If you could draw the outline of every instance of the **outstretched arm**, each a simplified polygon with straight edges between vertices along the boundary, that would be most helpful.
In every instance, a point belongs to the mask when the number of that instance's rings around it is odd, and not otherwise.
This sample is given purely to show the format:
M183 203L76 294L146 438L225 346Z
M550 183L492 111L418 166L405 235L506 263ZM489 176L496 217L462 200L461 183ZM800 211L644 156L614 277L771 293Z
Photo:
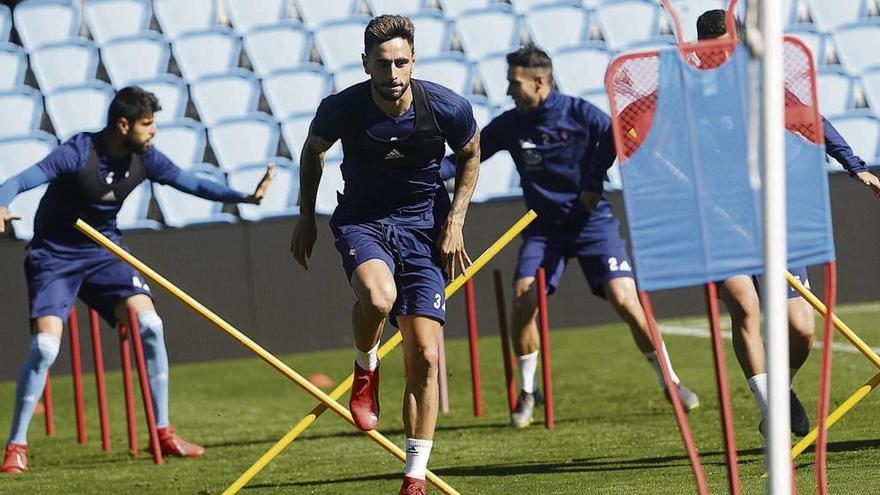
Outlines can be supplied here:
M822 117L823 127L827 154L834 158L839 163L855 178L870 188L876 197L880 198L880 179L869 171L863 160L855 154L847 142L826 118Z
M22 219L8 211L8 206L17 195L21 193L51 181L43 169L36 165L28 168L0 185L0 233L6 232L6 223L15 220Z
M310 132L302 149L300 161L300 214L292 233L290 250L294 258L303 268L308 269L307 261L311 254L317 238L317 229L315 217L315 207L318 189L323 170L325 152L334 144Z
M470 141L460 150L456 152L458 163L456 175L454 196L451 209L444 228L438 241L443 256L445 260L447 270L451 278L455 279L455 268L457 264L463 274L471 261L465 249L462 231L468 207L477 183L481 153L480 152L480 133L476 131Z
M246 194L235 190L221 183L202 178L190 172L182 170L177 177L169 182L171 186L183 192L197 196L208 200L232 203L241 203L260 204L264 198L274 178L274 163L270 163L262 179L257 185L253 194Z

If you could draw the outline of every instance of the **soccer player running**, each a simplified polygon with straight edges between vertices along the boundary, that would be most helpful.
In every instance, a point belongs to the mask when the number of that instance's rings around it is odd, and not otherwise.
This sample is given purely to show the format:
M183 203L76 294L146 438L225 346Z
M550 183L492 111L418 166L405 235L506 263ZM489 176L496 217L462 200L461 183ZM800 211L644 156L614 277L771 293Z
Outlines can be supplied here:
M761 321L758 289L761 278L744 274L735 276L720 282L719 295L727 307L731 317L733 344L737 359L759 407L761 418L758 430L765 435L765 421L768 411L768 391L766 361L760 327ZM812 347L815 333L815 319L812 308L793 288L789 288L788 311L790 342L790 376L792 381L806 360ZM822 117L823 129L827 153L842 165L847 171L880 198L880 180L869 171L864 161L857 156L831 123ZM648 133L656 103L656 94L653 93L624 108L621 117L623 121L636 123L625 135L625 148L629 155L636 150ZM589 206L597 204L602 188L602 178L614 161L613 134L609 131L600 144L594 166L588 173L589 192L587 201ZM724 10L717 9L704 12L697 20L698 40L728 39ZM810 430L809 419L803 406L794 391L790 389L791 431L798 436L805 436ZM789 267L790 272L801 282L809 288L806 267ZM801 104L795 95L786 90L786 103L796 105ZM699 67L700 61L698 56L694 61Z
M571 258L577 258L593 294L607 300L627 324L638 348L644 355L655 373L661 388L666 389L658 357L651 340L644 311L639 301L630 261L611 204L602 197L596 212L590 213L581 200L585 185L585 173L594 156L597 143L610 127L610 117L588 102L578 98L561 94L553 88L552 62L549 56L537 47L529 46L508 54L508 92L516 106L492 120L481 132L480 157L484 161L503 149L510 153L518 170L527 206L538 213L538 217L524 232L514 277L514 301L512 313L513 345L518 358L521 389L511 423L518 428L530 426L536 401L535 375L539 351L539 339L536 321L538 300L534 274L543 267L548 275L548 294L555 291ZM686 412L699 407L699 397L680 382L670 364L669 371ZM446 161L442 174L446 179L454 174L454 164Z
M301 154L301 214L292 232L291 253L305 269L316 240L315 203L325 152L341 138L345 157L341 165L345 185L330 224L346 275L357 298L352 310L355 347L354 381L349 405L357 427L368 432L378 424L379 342L386 318L401 329L407 374L403 403L403 420L406 437L406 468L400 494L415 495L426 493L424 478L438 412L438 349L441 327L445 319L445 285L443 265L451 276L471 263L464 247L462 232L466 211L478 178L479 135L469 102L443 86L410 78L415 64L414 26L408 17L384 15L372 19L364 33L363 66L370 79L324 99L318 109ZM438 174L447 142L455 150L461 165L452 206Z
M204 180L177 167L150 144L157 131L154 115L161 107L155 95L137 87L125 87L116 94L109 107L106 127L100 131L79 133L51 152L47 157L0 185L0 232L4 232L8 222L19 219L7 207L16 195L45 183L50 183L34 218L34 236L28 247L24 265L29 294L32 341L17 380L11 430L6 449L2 473L21 473L28 470L26 433L38 400L44 389L48 370L58 355L64 320L78 297L97 311L113 327L118 321L130 326L128 308L136 312L141 334L162 452L179 457L200 457L205 449L178 436L169 419L168 388L169 366L163 335L164 325L154 306L150 290L134 269L81 234L73 225L80 217L114 241L120 244L121 234L116 225L117 214L127 196L144 180L151 180L209 200L259 204L265 196L275 174L271 164L253 194L244 194L217 183Z

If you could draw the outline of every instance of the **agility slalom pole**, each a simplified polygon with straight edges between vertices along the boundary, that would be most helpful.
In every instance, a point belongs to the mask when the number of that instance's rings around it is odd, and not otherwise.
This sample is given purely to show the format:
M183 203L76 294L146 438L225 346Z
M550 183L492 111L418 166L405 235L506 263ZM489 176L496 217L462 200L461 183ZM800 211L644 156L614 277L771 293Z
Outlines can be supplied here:
M880 356L838 317L837 314L832 314L832 319L834 326L858 351L876 367L880 370ZM827 312L824 304L808 289L802 284L790 273L786 271L786 278L789 284L822 316L825 317Z
M326 411L327 407L323 402L316 406L287 433L267 451L233 483L224 491L221 495L233 495L237 493L252 479L260 472L321 415ZM477 258L465 273L461 274L446 287L444 296L447 300L454 294L472 277L478 272L538 216L533 210L530 210L522 217ZM402 334L398 331L383 344L378 351L378 358L382 359L402 342ZM337 400L351 388L354 375L350 374L347 378L340 383L329 395L333 400Z

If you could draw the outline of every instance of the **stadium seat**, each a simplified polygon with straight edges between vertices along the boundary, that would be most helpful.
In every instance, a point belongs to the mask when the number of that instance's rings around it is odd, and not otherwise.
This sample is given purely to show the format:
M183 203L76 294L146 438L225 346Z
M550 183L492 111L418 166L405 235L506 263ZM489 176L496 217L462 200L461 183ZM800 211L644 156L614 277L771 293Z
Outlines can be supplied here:
M192 165L202 163L206 146L206 132L204 127L198 122L185 118L183 118L161 126L153 139L153 145L166 156L176 165L182 168L187 168Z
M825 115L836 115L845 113L853 108L853 78L841 70L825 69L819 72L817 79L818 99L820 112Z
M541 5L534 8L526 14L526 22L533 41L538 47L551 54L562 48L580 45L589 38L590 23L588 13L575 1L566 4L558 3Z
M486 98L478 95L469 95L468 99L471 104L474 116L478 129L482 129L484 127L491 121L494 116L494 108L491 106Z
M325 162L316 198L315 213L323 215L332 215L338 203L337 192L344 192L344 182L341 169L341 161L331 160L325 160Z
M260 93L259 83L255 76L249 71L240 68L223 75L209 76L194 82L191 86L191 96L203 124L209 128L221 120L244 116L251 112L256 111Z
M417 53L418 58L439 56L447 52L450 46L450 22L438 12L426 12L421 14L410 16L415 28Z
M112 84L118 89L132 84L137 81L154 79L167 72L171 53L169 43L158 33L151 32L125 38L118 38L108 42L101 48L101 58Z
M351 64L341 67L334 71L332 76L335 92L339 92L349 87L368 79L369 77L365 72L362 63L357 63L355 64Z
M67 41L45 45L30 53L31 68L43 94L48 95L60 88L66 86L81 85L95 79L99 60L97 48L91 41L81 38L75 38Z
M311 37L296 20L286 20L278 24L256 28L244 35L243 44L253 67L254 72L261 76L265 76L277 70L297 67L307 63L311 46Z
M534 8L539 8L556 5L565 5L574 4L580 7L583 7L579 0L508 0L516 14L525 15L530 10Z
M0 91L0 114L5 117L0 119L0 137L22 136L30 134L39 128L43 110L42 96L38 91L27 86L23 86L14 90L8 91Z
M660 11L659 4L646 0L612 0L600 4L596 9L595 18L603 34L606 43L611 50L619 50L635 43L645 41L655 37L659 34L659 21Z
M225 73L238 65L241 49L241 40L230 29L223 27L217 27L208 31L194 32L180 36L174 43L173 50L176 61L184 78L191 82L207 76Z
M35 131L29 135L14 137L0 138L0 180L4 180L16 175L46 157L57 145L57 139L52 135L42 131Z
M48 186L44 184L28 191L19 194L9 205L9 211L22 218L12 222L13 233L16 238L23 241L30 241L34 234L34 218L42 198Z
M417 13L426 8L426 4L425 0L366 0L371 13L375 16L386 14L394 14L412 16Z
M719 9L726 9L727 1L723 0L673 0L672 4L676 11L680 19L680 23L682 30L682 37L684 41L689 42L697 41L696 21L700 15L708 10ZM670 26L670 31L673 31L668 15L662 12L660 22Z
M214 223L232 223L236 221L234 216L221 211L222 203L206 200L177 190L170 186L156 184L153 191L164 218L165 224L171 227L184 227L192 225ZM225 180L221 171L215 167L205 164L198 164L186 169L202 178L225 184Z
M590 90L603 89L605 85L605 74L608 66L613 56L598 43L589 43L579 47L561 50L554 56L554 73L558 86L565 94L578 95Z
M799 28L787 30L786 34L793 36L804 42L810 50L812 54L817 67L820 68L826 65L828 58L826 39L825 35L817 31L811 27L797 27Z
M471 66L460 54L454 54L459 56L448 55L443 57L423 58L418 60L414 70L414 77L440 84L462 95L471 94L473 84Z
M11 29L13 24L11 11L7 5L0 4L0 42L5 42L9 40Z
M295 4L303 22L313 30L327 23L344 20L356 14L357 10L356 8L357 4L355 0L337 0L333 1L297 0Z
M80 25L80 15L79 2L71 0L25 0L17 5L13 12L14 24L24 47L29 53L41 46L46 44L60 42L76 36Z
M289 4L289 0L226 0L226 4L232 24L233 28L238 35L243 35L258 27L277 24L288 16L287 8Z
M880 52L877 48L880 44L880 20L871 20L849 25L836 31L833 36L838 56L842 65L848 73L855 75L859 74L869 67L880 64Z
M875 68L865 72L862 77L863 88L864 88L866 98L875 115L880 116L880 67Z
M838 131L849 143L855 153L869 164L880 164L880 118L861 114L832 117L828 119ZM842 170L841 166L834 160L830 160L830 164L834 170Z
M268 218L284 216L293 216L299 213L298 201L299 197L299 169L288 160L276 159L275 166L275 176L270 191L260 205L238 204L239 213L242 218L249 221L257 221ZM265 165L259 163L258 165L246 166L229 173L228 179L230 187L242 191L252 191L262 178L265 172Z
M95 42L98 46L102 46L112 39L134 36L148 30L152 14L151 2L145 0L88 0L84 5L84 19Z
M62 88L52 94L46 96L46 111L52 122L55 129L55 133L61 141L65 141L78 132L95 131L102 129L106 125L107 110L114 95L112 87L104 82L93 81L85 85L73 87Z
M234 119L225 120L216 124L208 130L209 141L219 164L221 168L227 171L231 171L243 165L263 162L275 156L277 151L280 137L278 124L267 114L256 112L254 114Z
M508 83L507 80L507 63L505 54L497 54L484 58L477 63L477 69L482 85L483 89L486 94L490 104L503 107L512 105L512 100L507 94Z
M13 89L23 84L24 79L27 69L27 59L24 50L16 44L0 42L0 90L6 90Z
M580 94L580 97L587 101L601 110L606 114L610 114L610 106L607 92L603 89L595 89L586 91Z
M332 80L320 65L293 69L288 69L277 71L264 78L262 83L263 91L276 119L280 121L292 114L306 112L314 112L324 97L332 92ZM292 88L297 88L293 92Z
M321 55L321 59L327 70L333 72L339 68L348 65L361 63L361 54L363 50L364 31L369 21L369 17L355 17L348 20L328 23L315 33L315 43Z
M217 2L213 0L153 0L153 5L155 16L161 27L164 34L171 39L175 39L183 34L191 32L202 32L214 28L217 24Z
M151 183L148 181L144 181L129 194L117 215L117 227L122 230L157 230L161 227L159 223L153 220L147 219L151 196Z
M503 51L508 52L520 45L520 22L509 6L502 4L498 4L486 9L468 11L459 15L455 22L455 26L460 38L466 56L471 60L478 60L491 53Z
M515 187L519 184L519 179L514 162L507 151L500 151L481 164L480 171L480 179L477 184L472 198L472 202L484 202L493 199L520 196L522 192Z
M808 6L811 18L819 31L830 33L847 24L857 21L866 15L866 0L800 0L805 2Z
M494 2L491 0L438 0L444 15L448 18L454 18L466 11L477 9L483 9L490 6Z
M138 81L137 85L147 91L154 93L159 100L160 105L163 109L154 115L157 123L162 124L174 121L184 117L188 101L188 92L187 87L183 80L177 76L170 74L163 74L157 78L143 81Z

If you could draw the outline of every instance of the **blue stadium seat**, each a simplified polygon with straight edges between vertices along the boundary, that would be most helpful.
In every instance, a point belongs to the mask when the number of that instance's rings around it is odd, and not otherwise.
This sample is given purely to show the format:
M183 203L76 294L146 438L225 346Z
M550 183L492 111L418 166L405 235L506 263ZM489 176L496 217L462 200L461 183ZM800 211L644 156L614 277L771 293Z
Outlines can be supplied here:
M173 50L176 61L184 78L191 82L206 76L225 73L238 65L241 48L241 40L230 29L223 27L217 27L207 31L194 32L183 35L176 39L173 45Z
M495 115L494 109L485 97L478 95L469 95L467 98L471 104L474 116L478 129L485 127L492 119Z
M226 0L226 4L228 9L233 28L240 36L258 27L277 24L287 17L287 9L289 4L289 0Z
M277 71L264 78L262 83L263 91L276 119L280 121L292 114L315 111L323 98L330 94L332 90L332 80L320 65L292 69L288 69ZM295 92L291 88L296 88Z
M394 14L412 16L426 8L426 4L425 0L366 0L371 13L375 16L386 14ZM417 28L417 33L419 32Z
M162 110L154 115L154 117L157 123L162 124L174 121L184 117L188 101L188 92L187 87L183 80L177 76L170 74L162 74L157 78L148 80L138 81L137 85L147 91L154 93L159 100Z
M80 85L95 79L99 60L97 48L91 41L80 38L76 38L63 42L45 45L30 53L31 68L39 84L41 91L47 95L64 86Z
M357 12L357 2L353 0L317 1L313 0L297 0L295 4L298 12L305 24L314 30L318 27L331 22L340 21L355 15Z
M23 84L24 79L27 69L27 60L25 52L22 47L12 43L6 43L0 42L0 90L4 90L13 89Z
M84 7L84 17L92 37L97 45L102 46L110 40L117 38L129 37L137 35L148 30L152 14L152 8L150 2L146 0L87 0Z
M514 104L511 99L507 94L508 83L507 80L507 69L506 54L502 53L489 56L481 60L477 64L477 69L482 85L483 89L486 94L490 104L502 107L508 107Z
M217 2L213 0L153 0L153 5L155 16L161 27L163 32L168 38L175 39L183 34L191 32L200 32L212 29L217 26Z
M508 0L515 12L521 15L526 15L529 10L536 8L541 8L554 5L567 5L574 4L582 8L582 3L578 0Z
M155 184L153 192L161 210L166 224L171 227L184 227L193 225L215 223L233 223L237 220L233 215L222 212L222 203L206 200L177 190L170 186ZM205 164L198 164L186 169L202 178L221 183L226 183L222 172L216 167Z
M191 96L203 124L209 128L221 120L244 116L256 110L260 94L259 80L249 71L238 68L226 74L206 77L192 83L191 88Z
M161 227L159 223L153 220L147 218L151 196L151 182L145 181L133 190L125 200L120 210L117 215L117 227L122 230L157 230Z
M363 50L364 31L369 21L368 17L361 16L342 21L328 23L315 32L315 43L321 55L321 59L326 68L332 72L341 67L352 64L361 63L361 54Z
M514 162L507 151L500 151L481 164L480 171L480 179L477 184L472 198L472 202L483 202L493 199L515 197L522 194L518 188L519 178Z
M460 15L455 22L455 26L460 38L466 56L472 60L478 60L491 53L503 51L508 52L520 45L520 24L518 18L509 6L502 4L498 4L486 9L468 11Z
M23 86L14 90L8 91L0 91L0 114L5 117L0 119L0 137L4 137L28 135L39 128L43 110L42 96L38 91L27 86Z
M323 215L332 215L338 203L337 196L337 192L343 192L344 188L344 182L341 170L341 161L335 160L327 160L325 157L325 162L316 198L315 213Z
M442 57L420 58L414 69L414 77L440 84L462 95L472 94L473 79L471 65L459 54L450 54Z
M845 113L853 108L853 78L841 70L825 69L818 72L817 82L819 111L825 115L836 115Z
M48 186L44 184L34 189L19 194L9 205L9 211L16 215L21 217L21 220L13 221L12 225L14 236L18 239L26 242L31 240L34 234L34 218L41 200Z
M298 203L299 191L299 170L290 160L276 159L275 166L275 178L267 195L260 205L240 204L238 206L240 217L249 221L257 221L268 218L297 215L299 211ZM265 172L265 164L242 167L229 173L228 180L231 187L241 191L252 191L260 181Z
M593 89L581 93L580 97L592 104L607 114L610 114L608 94L604 89Z
M879 66L865 72L862 76L862 81L865 94L868 103L876 115L880 116L880 66Z
M85 85L62 88L46 97L46 111L52 122L55 129L55 133L63 142L79 132L100 130L106 125L107 110L114 94L112 87L105 83L98 81L93 81Z
M355 64L350 64L339 68L334 71L332 75L335 92L339 92L355 84L359 83L368 79L369 77L365 72L362 63L357 63Z
M227 171L231 171L243 165L257 163L263 163L276 155L280 137L278 124L268 114L256 112L250 115L234 119L225 120L208 129L209 140L220 167Z
M0 4L0 42L6 42L9 38L11 30L13 24L11 11L7 5Z
M561 3L547 4L535 7L526 14L526 23L534 43L545 51L552 54L562 48L580 45L589 38L590 22L588 14L576 1L569 3Z
M153 139L153 145L170 159L176 165L182 168L187 168L192 165L203 162L206 145L206 130L200 123L187 118L182 118L161 126Z
M659 32L659 25L660 11L659 4L646 0L613 0L601 3L596 9L595 18L603 34L606 43L611 50L619 50L635 43L646 41L657 36Z
M554 74L558 85L563 92L572 95L578 95L590 90L600 89L604 88L605 73L613 56L598 43L588 43L579 47L561 50L554 56Z
M839 59L846 71L855 76L871 66L880 65L880 52L877 48L880 44L880 20L875 19L849 25L836 31L833 37Z
M866 0L803 0L809 7L809 11L813 22L820 31L828 33L832 32L845 25L857 21L866 15Z
M450 46L450 37L451 23L438 12L434 11L430 11L419 14L410 16L415 28L417 52L419 58L438 56L447 52Z
M466 11L470 10L486 8L493 4L493 0L439 0L439 3L443 11L443 14L448 18L454 18Z
M307 63L311 46L311 37L296 20L286 20L278 24L257 28L244 35L243 43L254 70L259 75L264 76L279 69L296 67Z
M817 67L820 68L826 65L828 59L826 39L826 35L817 31L813 28L808 26L799 26L799 27L787 30L785 34L793 36L804 42L810 50Z
M827 118L849 143L855 154L859 156L869 164L880 164L880 117L858 114ZM841 166L832 159L829 163L834 170L842 170Z
M57 145L57 139L52 135L42 131L35 131L29 135L14 137L0 138L0 180L4 180L16 175L46 157Z
M700 15L708 10L719 9L726 9L727 4L727 0L673 0L672 4L679 16L683 39L687 42L692 42L697 40L696 21ZM668 24L672 30L671 21L668 20L669 16L663 13L659 22Z
M112 83L118 90L137 81L152 79L159 77L167 72L171 51L168 43L160 33L150 32L124 38L117 38L104 44L101 50L102 61Z
M13 12L14 23L23 45L29 53L43 45L63 41L76 36L80 25L80 15L79 2L71 0L25 0L17 5Z

